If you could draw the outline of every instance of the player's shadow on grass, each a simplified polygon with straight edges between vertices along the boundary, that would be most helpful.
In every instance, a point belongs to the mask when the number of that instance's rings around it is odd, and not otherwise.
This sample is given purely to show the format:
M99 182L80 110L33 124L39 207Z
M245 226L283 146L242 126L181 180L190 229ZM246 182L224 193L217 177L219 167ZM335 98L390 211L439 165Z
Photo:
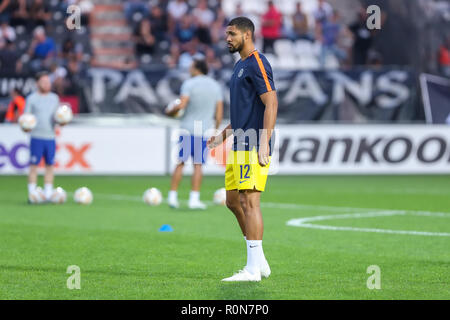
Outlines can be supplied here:
M227 283L223 282L218 285L218 295L217 299L228 300L250 300L257 299L259 300L270 299L270 296L268 295L263 283L261 282L233 282Z

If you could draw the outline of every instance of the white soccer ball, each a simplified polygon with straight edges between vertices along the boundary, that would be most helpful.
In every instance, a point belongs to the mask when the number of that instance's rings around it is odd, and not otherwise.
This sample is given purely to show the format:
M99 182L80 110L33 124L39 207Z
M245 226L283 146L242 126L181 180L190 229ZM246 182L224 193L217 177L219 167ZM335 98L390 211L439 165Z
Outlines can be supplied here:
M44 192L42 188L40 187L36 187L33 191L29 193L28 198L31 204L38 204L43 202L46 200Z
M172 110L181 103L181 100L178 98L168 104L166 108L166 111L169 112ZM173 116L176 118L180 118L184 115L185 109L181 109Z
M59 204L65 203L67 198L67 195L64 189L60 187L56 187L58 188L54 189L52 195L50 199L52 203Z
M225 188L221 188L221 189L216 190L213 197L213 202L218 205L225 205L226 203L226 192Z
M29 113L24 113L19 117L18 122L22 130L27 131L33 130L36 127L37 121L36 117L33 114Z
M143 201L147 204L152 206L156 206L161 204L163 198L161 192L156 188L150 188L145 191L143 195Z
M61 104L57 109L54 115L54 118L57 123L63 125L69 123L73 118L73 114L72 110L70 106L66 104Z
M74 194L74 201L77 203L85 205L91 204L93 200L93 195L91 191L86 187L82 187L78 189L77 189Z

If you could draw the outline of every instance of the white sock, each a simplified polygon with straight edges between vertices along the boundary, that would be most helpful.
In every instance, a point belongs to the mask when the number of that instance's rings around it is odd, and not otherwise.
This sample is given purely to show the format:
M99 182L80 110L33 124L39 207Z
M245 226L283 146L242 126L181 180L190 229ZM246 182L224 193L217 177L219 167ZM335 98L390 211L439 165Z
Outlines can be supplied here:
M34 191L36 189L37 185L36 183L28 183L28 193L30 193Z
M46 183L44 186L44 191L45 197L46 199L50 199L52 195L53 191L53 184L49 183Z
M170 190L168 196L169 201L172 202L177 201L177 191L174 190Z
M253 274L257 273L260 269L260 265L262 248L262 240L246 240L247 244L247 264L245 268L251 273Z
M260 263L262 267L265 263L267 263L263 250L262 243L261 244L261 252ZM247 241L247 240L246 236L243 236L244 240Z
M260 258L260 262L261 266L265 265L267 262L267 261L264 254L262 244L261 245L261 250L260 254L261 254Z
M190 191L190 197L189 201L193 201L197 202L200 201L200 192L196 191Z

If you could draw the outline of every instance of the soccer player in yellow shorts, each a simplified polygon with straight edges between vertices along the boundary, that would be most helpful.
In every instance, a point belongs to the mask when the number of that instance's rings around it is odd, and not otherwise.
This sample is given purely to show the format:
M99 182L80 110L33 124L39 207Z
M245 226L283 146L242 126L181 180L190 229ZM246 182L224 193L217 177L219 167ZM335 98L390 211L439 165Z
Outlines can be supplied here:
M258 155L255 148L250 151L235 151L231 150L228 156L225 174L225 186L226 190L256 190L261 192L264 191L267 179L268 171L270 164L270 156L269 159L269 163L265 166L261 166L258 160Z
M260 197L265 188L271 157L271 138L276 120L278 104L271 67L267 59L255 49L253 40L254 34L254 24L248 18L240 17L230 20L226 30L226 40L230 53L239 52L241 59L235 64L230 83L230 115L231 123L219 135L211 137L208 142L209 148L215 148L233 134L234 138L232 149L228 156L225 175L226 199L227 207L235 214L247 244L247 263L244 268L232 276L221 281L260 281L261 277L268 277L271 271L262 249L263 221L260 206Z

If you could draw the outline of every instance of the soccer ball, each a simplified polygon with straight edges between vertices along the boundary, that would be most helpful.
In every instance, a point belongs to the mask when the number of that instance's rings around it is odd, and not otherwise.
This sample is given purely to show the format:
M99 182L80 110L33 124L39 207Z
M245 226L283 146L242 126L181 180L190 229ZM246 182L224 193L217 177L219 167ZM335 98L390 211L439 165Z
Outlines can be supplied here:
M176 99L168 104L166 108L166 111L169 112L172 110L181 103L181 100L177 98L178 99ZM184 115L185 109L181 109L173 116L176 118L180 118Z
M29 193L28 198L31 204L38 204L43 202L46 200L44 192L42 188L40 187L36 187L33 191Z
M33 114L29 113L24 113L19 117L18 122L22 130L26 131L30 131L34 129L36 126L37 122L36 118Z
M65 203L67 198L67 195L64 189L60 187L57 187L53 192L51 197L50 199L52 203L59 204Z
M70 106L66 104L61 104L57 109L54 115L54 118L57 123L63 125L69 123L73 118L73 114L72 110Z
M145 191L143 195L143 201L147 204L152 206L156 206L161 204L162 200L162 195L160 191L156 188L150 188Z
M226 203L226 192L225 188L221 188L221 189L216 190L213 197L213 202L218 205L225 205Z
M74 201L77 203L87 205L92 203L93 199L93 195L91 191L86 187L82 187L78 189L77 189L74 194Z

